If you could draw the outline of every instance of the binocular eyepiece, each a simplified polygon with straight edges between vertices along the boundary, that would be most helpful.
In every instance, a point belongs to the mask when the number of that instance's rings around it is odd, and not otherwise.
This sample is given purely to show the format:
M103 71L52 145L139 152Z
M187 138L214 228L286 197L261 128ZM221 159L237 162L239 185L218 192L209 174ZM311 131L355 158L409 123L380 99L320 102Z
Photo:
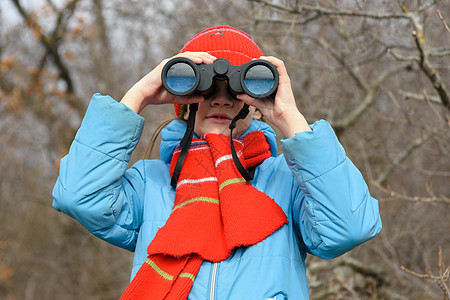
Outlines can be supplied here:
M244 64L240 66L232 65L228 60L221 58L215 60L213 64L205 64L197 65L192 60L182 57L177 57L170 60L164 67L161 75L164 88L172 94L176 96L185 96L196 92L206 96L210 94L214 89L214 80L226 80L228 83L228 89L233 95L245 93L254 98L270 98L277 90L279 79L276 67L268 61L259 59Z

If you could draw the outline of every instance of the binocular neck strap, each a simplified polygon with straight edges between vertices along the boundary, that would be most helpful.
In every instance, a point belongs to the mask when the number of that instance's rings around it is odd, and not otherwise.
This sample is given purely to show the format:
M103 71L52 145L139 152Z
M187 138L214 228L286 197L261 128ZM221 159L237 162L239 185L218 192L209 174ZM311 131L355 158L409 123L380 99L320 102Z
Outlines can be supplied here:
M245 169L241 163L236 153L236 152L233 141L232 134L233 129L236 127L236 122L240 119L245 119L249 112L249 105L245 103L243 107L240 111L232 120L230 126L229 124L230 134L230 144L232 157L235 165L242 176L246 181L249 181L253 179L253 178Z
M171 180L171 186L175 188L181 171L182 166L192 141L194 130L195 118L198 107L198 103L194 103L189 105L189 115L187 123L187 128L185 134L182 139L180 143L181 151L174 169Z
M187 123L187 128L185 133L180 143L181 151L174 169L171 180L171 186L175 188L179 178L182 166L192 141L194 131L195 117L198 108L198 104L194 103L189 105L189 115ZM249 105L245 104L241 110L232 120L229 126L230 132L230 144L232 157L235 165L240 173L247 182L253 179L253 178L245 169L241 163L236 153L232 137L232 131L236 126L236 122L240 119L245 119L249 112Z

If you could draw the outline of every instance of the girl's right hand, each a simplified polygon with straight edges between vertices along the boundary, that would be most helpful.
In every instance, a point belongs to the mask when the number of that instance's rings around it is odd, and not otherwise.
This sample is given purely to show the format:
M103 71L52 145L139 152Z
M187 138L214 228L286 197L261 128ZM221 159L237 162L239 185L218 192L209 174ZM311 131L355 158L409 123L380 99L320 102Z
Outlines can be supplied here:
M180 97L175 96L171 94L162 86L161 73L164 66L171 58L165 60L164 60L155 68L136 83L131 88L125 95L120 102L124 104L137 113L140 113L147 105L152 104L178 103L183 104L199 103L204 101L204 97L195 93L191 95ZM190 59L197 64L212 64L216 58L213 56L205 52L185 52L176 55L172 58L177 57L185 57Z

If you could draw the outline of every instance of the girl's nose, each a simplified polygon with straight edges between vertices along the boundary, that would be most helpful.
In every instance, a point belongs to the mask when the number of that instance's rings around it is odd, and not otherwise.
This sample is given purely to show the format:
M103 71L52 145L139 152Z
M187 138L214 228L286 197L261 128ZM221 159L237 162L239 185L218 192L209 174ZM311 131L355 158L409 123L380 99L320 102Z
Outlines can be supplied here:
M235 104L234 103L232 95L228 92L227 85L226 81L216 81L216 91L212 97L210 102L211 106L227 107L231 107Z

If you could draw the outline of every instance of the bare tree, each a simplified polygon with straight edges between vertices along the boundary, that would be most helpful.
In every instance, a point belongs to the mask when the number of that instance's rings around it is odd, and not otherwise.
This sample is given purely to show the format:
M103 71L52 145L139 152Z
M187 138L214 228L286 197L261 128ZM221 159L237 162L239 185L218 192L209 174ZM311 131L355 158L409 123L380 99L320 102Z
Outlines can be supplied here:
M36 1L4 0L0 6L0 25L0 152L7 159L0 160L0 227L0 298L35 299L117 299L128 282L131 265L131 255L93 238L76 222L53 211L51 207L51 190L57 175L59 158L66 153L80 123L92 93L99 92L112 95L118 101L129 87L163 59L177 53L190 36L212 25L227 24L240 28L251 34L266 55L274 55L284 60L288 69L299 108L310 122L323 118L331 122L347 152L369 183L372 194L379 199L384 229L376 239L335 260L326 261L313 257L307 259L311 299L399 299L448 297L448 266L450 240L448 234L450 185L450 133L449 129L450 57L450 5L448 1L428 0L381 1L355 0L231 0L227 1L183 0L160 1L44 0ZM152 131L165 117L172 115L172 107L149 107L142 113L148 120L142 141L133 158L139 158Z

